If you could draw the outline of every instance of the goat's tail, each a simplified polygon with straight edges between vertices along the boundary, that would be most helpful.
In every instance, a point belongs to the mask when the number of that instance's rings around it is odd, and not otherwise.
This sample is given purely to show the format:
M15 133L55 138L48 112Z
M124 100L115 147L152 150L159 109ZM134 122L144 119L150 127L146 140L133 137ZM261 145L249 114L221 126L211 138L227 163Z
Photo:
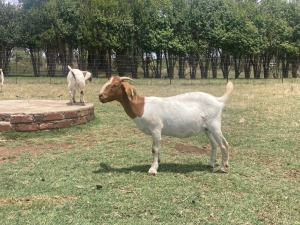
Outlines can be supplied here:
M70 68L72 67L68 65L68 68L72 74L75 80L76 80L76 77L74 73L72 68Z
M228 99L229 96L232 92L234 87L232 82L230 81L229 80L226 86L226 90L223 96L218 98L219 101L224 102Z

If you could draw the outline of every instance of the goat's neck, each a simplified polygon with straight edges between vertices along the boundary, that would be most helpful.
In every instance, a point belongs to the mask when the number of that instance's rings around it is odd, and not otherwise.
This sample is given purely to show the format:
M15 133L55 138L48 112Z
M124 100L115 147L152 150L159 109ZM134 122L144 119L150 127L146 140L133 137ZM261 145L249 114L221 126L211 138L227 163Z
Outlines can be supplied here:
M126 113L129 117L133 119L137 117L141 117L143 115L144 111L144 99L146 99L142 96L136 95L131 98L130 100L127 96L123 96L123 98L118 101L122 104L122 105Z

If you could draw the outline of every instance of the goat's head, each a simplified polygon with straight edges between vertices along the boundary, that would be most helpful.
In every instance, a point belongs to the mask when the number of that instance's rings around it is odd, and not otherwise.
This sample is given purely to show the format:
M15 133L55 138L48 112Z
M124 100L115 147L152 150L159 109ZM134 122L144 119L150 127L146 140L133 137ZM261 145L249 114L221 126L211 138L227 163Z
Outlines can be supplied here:
M104 103L116 100L120 102L122 102L126 96L123 95L127 95L128 99L133 98L136 94L136 93L135 89L128 83L124 81L128 80L132 80L132 79L128 77L124 77L114 76L116 77L111 77L102 87L99 94L99 100L103 103Z
M92 79L92 74L90 72L86 71L82 71L82 72L84 76L85 80L89 80L91 83Z

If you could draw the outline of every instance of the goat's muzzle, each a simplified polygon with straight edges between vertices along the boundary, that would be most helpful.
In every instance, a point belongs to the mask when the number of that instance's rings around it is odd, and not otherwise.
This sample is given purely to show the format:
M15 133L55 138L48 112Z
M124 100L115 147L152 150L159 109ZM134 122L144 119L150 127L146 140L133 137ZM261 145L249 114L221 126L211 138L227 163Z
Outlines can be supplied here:
M104 95L100 93L99 96L99 101L102 103L106 103L107 101Z

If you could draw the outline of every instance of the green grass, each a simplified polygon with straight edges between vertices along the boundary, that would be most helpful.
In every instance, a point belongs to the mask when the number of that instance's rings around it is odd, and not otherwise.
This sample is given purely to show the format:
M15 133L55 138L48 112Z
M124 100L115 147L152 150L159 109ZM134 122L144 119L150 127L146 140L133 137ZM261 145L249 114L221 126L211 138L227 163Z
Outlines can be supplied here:
M87 86L86 100L95 103L95 119L90 123L75 127L52 131L29 133L6 132L0 133L0 224L7 224L194 224L300 224L299 204L300 180L300 120L299 116L300 102L300 80L287 80L283 84L276 80L264 80L254 81L234 80L235 88L223 113L223 132L230 145L230 167L227 174L217 173L218 168L212 170L205 167L210 157L202 151L189 153L176 150L179 144L191 147L207 148L210 144L204 135L185 139L164 137L162 142L160 166L158 176L148 176L147 172L151 163L151 139L137 130L134 123L127 117L122 108L117 102L102 104L98 102L97 95L105 79L96 79ZM49 82L49 78L20 78L15 85L15 78L7 78L4 91L0 93L0 99L68 99L65 79L55 78ZM168 96L189 91L204 91L219 96L223 94L225 87L225 80L196 81L184 80L174 80L170 86L168 80L147 80L141 79L133 83L141 95Z

